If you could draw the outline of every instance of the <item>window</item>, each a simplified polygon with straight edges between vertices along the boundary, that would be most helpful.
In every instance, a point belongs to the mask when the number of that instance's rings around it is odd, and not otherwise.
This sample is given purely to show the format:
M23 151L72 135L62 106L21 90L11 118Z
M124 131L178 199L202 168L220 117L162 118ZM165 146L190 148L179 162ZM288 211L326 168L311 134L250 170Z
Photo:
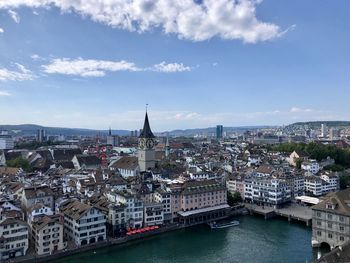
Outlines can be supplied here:
M328 228L332 228L332 223L328 223Z
M344 241L344 236L340 236L339 239L340 241Z
M339 220L342 222L344 222L344 217L343 216L339 216Z
M332 214L328 214L328 216L327 216L329 220L332 220Z
M321 221L317 221L317 225L320 226L321 226Z
M340 231L344 231L344 226L341 226L339 227Z
M317 217L321 217L321 212L318 212L316 213Z
M331 233L329 233L328 236L328 238L332 239L333 237Z

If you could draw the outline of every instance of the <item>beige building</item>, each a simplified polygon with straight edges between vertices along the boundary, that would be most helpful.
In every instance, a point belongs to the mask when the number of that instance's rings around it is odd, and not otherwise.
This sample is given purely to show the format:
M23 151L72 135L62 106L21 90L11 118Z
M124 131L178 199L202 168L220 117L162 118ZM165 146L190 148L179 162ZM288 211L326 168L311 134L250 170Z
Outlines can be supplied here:
M25 255L29 246L28 233L28 225L23 221L11 218L6 218L0 217L0 263L4 260L10 259L21 256Z
M206 180L202 181L189 181L184 184L180 199L180 206L182 211L188 211L207 207L211 207L223 204L227 204L227 191L225 186L215 180Z
M32 239L35 246L36 253L39 255L50 254L65 248L65 244L63 240L63 225L62 220L60 215L55 215L49 216L45 215L32 222Z
M312 207L313 212L312 223L312 246L317 247L326 244L333 248L341 245L345 242L350 240L350 189L346 189L338 192L328 194L325 200L316 205Z

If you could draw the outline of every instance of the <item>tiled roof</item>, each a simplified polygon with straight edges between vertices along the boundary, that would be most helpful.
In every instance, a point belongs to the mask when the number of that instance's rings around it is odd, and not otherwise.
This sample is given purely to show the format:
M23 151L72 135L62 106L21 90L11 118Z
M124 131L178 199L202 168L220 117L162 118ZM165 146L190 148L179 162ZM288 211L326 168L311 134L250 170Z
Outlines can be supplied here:
M312 207L312 209L326 211L333 213L342 214L348 216L350 216L350 189L346 189L344 190L332 193L329 193L323 201ZM331 209L327 208L327 204L333 204L335 205L335 209Z

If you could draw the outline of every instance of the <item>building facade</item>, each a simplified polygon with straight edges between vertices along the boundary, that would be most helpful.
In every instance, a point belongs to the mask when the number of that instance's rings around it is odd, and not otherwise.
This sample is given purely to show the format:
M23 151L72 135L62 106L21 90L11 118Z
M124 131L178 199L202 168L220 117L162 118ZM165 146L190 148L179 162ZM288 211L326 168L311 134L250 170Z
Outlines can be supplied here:
M337 246L341 245L345 242L350 240L350 189L346 189L341 191L329 194L326 199L316 205L312 207L313 212L312 217L312 243L313 247L318 247L324 244L328 244L331 249Z

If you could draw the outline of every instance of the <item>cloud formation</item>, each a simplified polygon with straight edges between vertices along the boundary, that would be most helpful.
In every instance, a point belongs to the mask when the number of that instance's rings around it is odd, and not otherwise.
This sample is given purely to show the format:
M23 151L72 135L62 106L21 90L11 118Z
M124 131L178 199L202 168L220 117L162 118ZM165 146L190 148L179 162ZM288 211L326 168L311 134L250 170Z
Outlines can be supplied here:
M4 29L2 28L0 28L0 34L3 33L4 33Z
M178 72L191 71L191 67L186 66L182 63L167 63L164 61L160 63L153 66L152 70L160 72L169 72L167 73Z
M8 10L8 13L10 16L15 22L15 23L19 23L20 22L20 18L18 14L18 13L12 10Z
M18 81L31 80L34 78L34 74L29 70L27 69L22 65L18 63L15 63L15 64L18 69L18 71L6 69L7 68L0 68L0 81L8 81L6 80L14 81Z
M169 73L189 71L191 70L191 68L180 63L170 63L162 62L151 67L145 68L137 67L134 63L123 60L119 61L115 61L99 60L89 59L85 60L81 58L75 59L61 58L53 59L50 64L42 65L43 70L47 73L54 74L74 75L84 77L102 77L106 75L106 72L110 72L127 71L133 72L138 71L153 71Z
M115 61L95 60L91 59L87 60L84 60L80 58L72 60L66 58L60 59L54 59L51 64L45 65L42 66L46 73L53 73L69 75L78 75L84 77L100 77L105 76L105 72L108 71L116 72L119 71L136 71L140 70L134 64L123 60L121 61Z
M1 91L0 89L0 97L3 96L11 96L11 94L10 93L6 91Z
M12 9L24 6L35 8L55 6L65 12L74 12L83 16L89 17L94 21L113 27L130 31L145 32L150 31L155 28L160 28L165 34L175 34L181 39L186 39L194 41L202 41L217 37L230 40L237 39L247 43L255 43L261 41L265 41L279 37L287 31L281 31L279 26L272 23L264 22L259 20L256 15L256 8L263 0L183 0L179 1L169 0L83 0L7 0L0 2L0 8L5 9Z

